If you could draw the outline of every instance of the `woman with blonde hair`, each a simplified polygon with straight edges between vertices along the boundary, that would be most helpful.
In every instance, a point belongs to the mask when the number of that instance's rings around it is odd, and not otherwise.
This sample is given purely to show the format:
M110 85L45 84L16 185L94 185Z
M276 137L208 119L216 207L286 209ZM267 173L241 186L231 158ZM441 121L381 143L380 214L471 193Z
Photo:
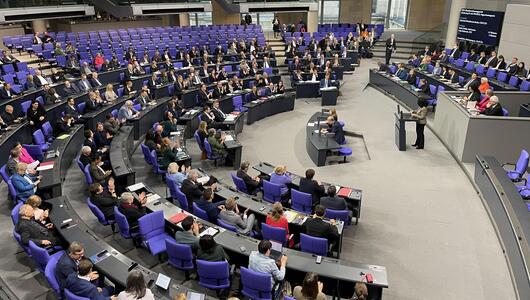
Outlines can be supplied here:
M289 240L289 226L287 218L283 214L284 212L282 204L279 202L275 202L272 207L271 213L267 214L266 220L266 224L273 227L282 228L285 230L286 234L286 240ZM294 245L294 240L290 240L289 243L289 247L293 247Z
M289 189L288 185L291 184L291 177L286 173L287 169L286 166L280 165L275 167L274 171L270 176L270 182L278 185L281 186L281 193L282 199L287 198L286 194L288 197Z
M180 189L182 182L186 179L187 173L191 170L191 166L187 167L184 164L179 167L177 163L176 162L172 162L168 165L167 176L167 177L173 180Z
M353 300L364 300L368 299L368 290L366 284L361 282L359 282L355 284L354 291Z
M118 98L117 94L115 93L113 89L113 85L111 84L107 84L105 89L104 96L107 101L113 101Z
M45 224L48 217L49 211L48 209L44 210L41 208L42 202L42 198L37 195L32 195L26 200L26 204L30 205L33 208L34 212L34 217L36 221L42 224Z
M331 108L329 112L330 116L333 116L334 120L337 121L338 121L338 117L337 113L336 108Z

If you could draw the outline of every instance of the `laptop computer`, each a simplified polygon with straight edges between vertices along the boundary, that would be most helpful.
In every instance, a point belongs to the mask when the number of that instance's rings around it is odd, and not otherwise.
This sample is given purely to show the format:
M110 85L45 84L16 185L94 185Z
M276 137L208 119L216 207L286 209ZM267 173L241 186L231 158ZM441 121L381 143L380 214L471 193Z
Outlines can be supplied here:
M276 261L279 261L281 258L283 254L283 244L275 241L270 240L272 246L270 250L270 255L268 256Z

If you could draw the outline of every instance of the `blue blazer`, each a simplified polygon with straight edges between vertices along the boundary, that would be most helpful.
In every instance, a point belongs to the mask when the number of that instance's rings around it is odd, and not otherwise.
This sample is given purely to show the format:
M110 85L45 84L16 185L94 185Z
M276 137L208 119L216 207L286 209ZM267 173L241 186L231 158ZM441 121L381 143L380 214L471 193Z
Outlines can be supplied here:
M66 284L66 288L71 292L78 296L84 297L88 298L92 300L105 300L110 299L110 297L106 297L98 291L96 285L84 279L78 278L77 273L72 273L67 277Z
M58 282L61 289L62 291L66 286L66 281L69 275L73 273L77 274L78 267L77 266L75 262L69 257L67 253L64 253L60 258L57 263L55 271L55 276Z
M17 193L16 197L17 201L26 201L28 197L34 194L34 188L33 184L29 183L25 178L17 173L16 173L11 176L11 181Z

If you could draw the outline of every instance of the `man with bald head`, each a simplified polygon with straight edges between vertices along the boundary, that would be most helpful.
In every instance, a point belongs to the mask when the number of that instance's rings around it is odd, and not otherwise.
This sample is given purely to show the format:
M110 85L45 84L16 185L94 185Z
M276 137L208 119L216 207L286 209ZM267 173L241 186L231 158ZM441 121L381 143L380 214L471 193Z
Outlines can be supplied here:
M38 246L45 247L50 247L57 246L59 242L59 238L57 237L55 232L53 228L53 224L49 223L45 226L37 222L34 217L34 210L29 204L25 204L20 207L19 212L19 218L18 222L16 226L16 232L20 234L22 243L27 246L31 240L33 242Z

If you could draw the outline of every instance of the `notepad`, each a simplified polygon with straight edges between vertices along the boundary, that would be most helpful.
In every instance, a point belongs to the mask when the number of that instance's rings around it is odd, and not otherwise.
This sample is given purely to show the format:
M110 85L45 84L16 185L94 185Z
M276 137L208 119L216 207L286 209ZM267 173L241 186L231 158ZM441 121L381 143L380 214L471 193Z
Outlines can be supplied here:
M170 136L180 135L180 132L176 131L172 131L174 132L170 132Z
M315 123L311 122L310 122L306 124L308 125L306 126L310 127L314 127Z
M169 287L170 281L171 280L170 277L166 276L163 274L159 273L159 274L156 281L156 285L165 290Z
M183 212L181 212L176 214L169 219L173 224L176 224L180 222L185 218L189 215L188 214Z
M210 227L208 228L199 234L199 237L201 237L205 235L209 235L214 236L219 232L219 230L213 227Z
M145 187L143 183L136 183L138 184L134 184L128 187L129 190L133 192L140 189Z
M225 121L231 121L235 120L236 116L232 115L228 115L227 117L226 115Z
M284 215L288 221L288 222L292 222L298 215L299 214L295 211L284 211Z
M202 184L204 184L208 182L210 178L208 177L210 176L205 176L198 178L197 181L198 182Z
M55 139L62 140L63 140L69 137L71 135L67 134L63 134L59 136Z
M35 169L38 171L42 171L52 169L54 165L54 161L50 161L48 162L44 162L40 164L40 166Z
M150 195L145 198L147 198L146 202L148 203L152 203L151 202L161 198L158 194L150 194Z
M225 141L233 141L234 139L232 135L226 135L225 137Z

